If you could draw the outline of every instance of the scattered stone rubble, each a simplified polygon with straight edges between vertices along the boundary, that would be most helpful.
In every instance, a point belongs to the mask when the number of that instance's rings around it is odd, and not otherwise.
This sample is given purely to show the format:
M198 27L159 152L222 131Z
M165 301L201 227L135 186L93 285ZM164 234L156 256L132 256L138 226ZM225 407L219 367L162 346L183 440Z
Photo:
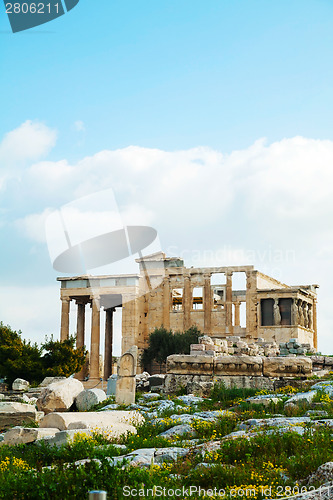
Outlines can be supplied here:
M279 344L280 354L282 356L287 356L291 354L298 355L304 355L308 353L311 354L315 354L315 349L311 348L311 344L304 344L300 343L297 339L290 339L289 342L283 342Z
M262 432L285 432L294 431L302 436L307 426L329 426L333 429L333 419L324 418L313 420L310 410L301 417L290 417L275 415L270 418L260 419L249 419L239 423L233 432L219 440L213 440L203 443L196 439L195 422L200 420L204 422L216 422L221 416L233 415L232 409L220 411L199 411L196 406L204 399L192 394L181 396L174 400L164 399L160 393L147 393L136 403L131 405L129 411L119 411L116 404L111 405L98 412L49 412L40 422L39 428L14 427L4 434L2 443L9 445L25 444L29 446L46 442L52 445L61 446L72 441L78 433L90 436L99 428L99 432L108 432L111 437L118 437L125 432L136 432L135 425L147 420L154 426L163 425L164 418L161 417L161 412L167 409L175 411L167 420L172 426L158 434L171 442L166 447L138 449L127 453L126 446L118 446L124 453L120 456L111 456L107 459L112 464L123 468L128 466L149 468L153 464L157 466L165 462L173 461L191 454L202 456L202 462L197 466L205 468L215 466L205 462L207 452L212 452L220 449L221 441L233 439L251 439ZM318 390L324 391L333 397L333 382L321 381L314 384L308 392L300 392L287 399L286 403L298 404L305 399L310 404ZM319 467L317 471L306 479L304 484L312 485L317 482L328 484L333 480L333 464L330 462ZM287 396L280 394L269 394L248 398L247 402L269 404L274 403ZM34 405L15 403L0 403L20 414L20 410L28 410L36 418L37 411ZM318 498L318 492L312 492L290 498L301 500L313 500ZM177 414L177 406L184 408L184 404L192 408L191 412ZM76 462L77 467L91 461L100 462L96 459L86 459ZM321 490L322 498L327 499L332 498ZM88 389L81 398L87 397ZM170 445L176 440L177 446ZM66 386L66 381L61 382Z
M288 379L292 380L298 377L304 379L310 377L314 371L319 374L328 373L329 369L333 370L333 357L304 355L313 352L308 344L299 344L295 338L286 343L281 343L279 347L275 342L268 342L260 338L255 342L247 343L238 336L230 336L225 340L205 336L199 337L199 343L190 345L190 355L172 355L167 358L167 374L165 380L165 392L170 393L175 392L185 386L189 392L195 392L206 397L216 381L224 382L226 387L232 387L255 388L275 391L275 382L285 380L288 384Z
M236 355L263 356L271 357L275 356L304 355L308 353L314 354L315 350L311 348L310 344L302 344L297 341L297 339L291 339L287 342L277 345L276 342L265 341L264 339L260 338L256 341L251 340L249 344L244 339L239 336L230 336L226 339L211 338L207 335L199 337L199 343L190 345L190 355L198 355L217 356L221 354L226 355Z

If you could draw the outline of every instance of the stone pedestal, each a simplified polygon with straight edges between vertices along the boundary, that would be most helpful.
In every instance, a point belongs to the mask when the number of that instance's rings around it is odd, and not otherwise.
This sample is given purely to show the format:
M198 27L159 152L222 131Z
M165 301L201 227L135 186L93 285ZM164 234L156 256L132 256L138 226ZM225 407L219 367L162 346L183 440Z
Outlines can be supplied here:
M134 346L121 357L118 368L118 377L116 387L116 404L122 404L129 405L135 403L136 376L137 356L137 348L138 347Z

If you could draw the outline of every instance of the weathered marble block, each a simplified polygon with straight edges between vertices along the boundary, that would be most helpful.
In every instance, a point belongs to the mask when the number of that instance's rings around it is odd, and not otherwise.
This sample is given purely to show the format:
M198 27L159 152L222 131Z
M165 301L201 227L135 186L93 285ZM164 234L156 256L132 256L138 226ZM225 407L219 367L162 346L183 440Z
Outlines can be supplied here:
M213 375L214 365L214 360L213 356L205 355L187 355L182 354L178 355L172 355L167 358L167 373L180 374L196 374Z
M205 351L205 344L191 344L190 346L190 350L197 351Z
M262 375L263 371L263 361L261 357L257 356L251 356L243 355L239 356L233 355L235 356L220 356L216 357L215 362L215 368L214 373L220 375L253 375L258 376Z
M263 360L263 372L265 376L274 377L287 377L304 376L308 376L312 374L312 362L311 358L307 357L264 357Z

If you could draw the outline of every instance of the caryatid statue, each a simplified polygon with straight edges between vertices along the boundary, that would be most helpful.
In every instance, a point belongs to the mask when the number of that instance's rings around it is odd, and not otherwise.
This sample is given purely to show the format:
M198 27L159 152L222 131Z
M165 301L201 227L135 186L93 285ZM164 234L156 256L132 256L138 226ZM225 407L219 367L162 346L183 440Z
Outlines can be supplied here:
M274 324L277 325L281 325L281 315L279 306L278 301L278 299L274 299L273 314L274 312Z
M302 302L300 299L298 302L298 310L299 320L299 324L302 326L304 326L304 318L303 311Z

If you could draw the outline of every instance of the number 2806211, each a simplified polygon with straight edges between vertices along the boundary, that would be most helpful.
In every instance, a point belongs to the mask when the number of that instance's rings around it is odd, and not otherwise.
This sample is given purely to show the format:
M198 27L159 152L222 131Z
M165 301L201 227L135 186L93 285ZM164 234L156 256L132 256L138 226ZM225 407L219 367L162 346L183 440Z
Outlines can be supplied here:
M49 14L54 13L59 14L59 3L18 3L6 3L6 13L9 14Z

